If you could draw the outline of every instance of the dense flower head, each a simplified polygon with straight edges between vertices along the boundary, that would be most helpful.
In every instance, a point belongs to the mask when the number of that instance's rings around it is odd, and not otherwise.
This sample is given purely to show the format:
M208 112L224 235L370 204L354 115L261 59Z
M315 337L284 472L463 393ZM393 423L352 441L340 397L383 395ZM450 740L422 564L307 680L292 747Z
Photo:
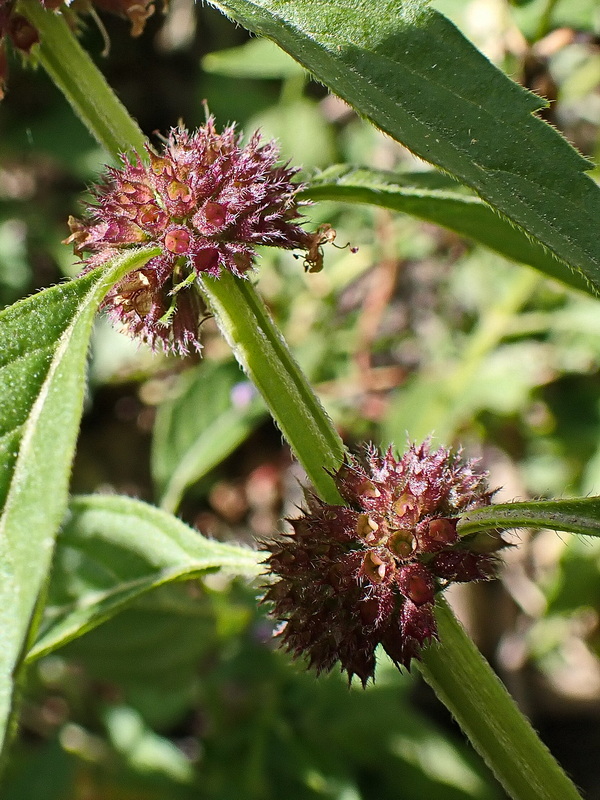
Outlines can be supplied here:
M305 251L306 267L319 269L322 258L321 243L332 238L328 228L311 235L298 224L301 217L297 195L301 185L293 181L298 169L278 164L279 151L275 142L263 143L257 132L244 147L233 125L218 134L212 117L193 134L181 128L171 130L160 155L147 146L148 163L137 157L132 163L123 157L121 169L109 168L105 182L96 188L94 202L84 220L70 219L71 236L66 241L74 244L76 254L86 253L86 270L104 263L124 249L144 244L157 244L162 251L142 269L125 277L108 296L105 305L112 317L134 335L140 336L151 344L162 343L166 348L185 354L191 347L199 349L196 293L192 283L199 274L218 276L224 269L242 278L254 264L258 244Z
M412 447L398 460L390 449L384 454L370 447L364 465L349 457L333 477L345 505L328 505L308 490L306 497L307 508L300 518L289 520L294 531L267 545L271 553L266 562L275 581L268 588L264 599L272 604L272 615L284 623L278 634L284 646L296 657L304 655L318 672L329 671L338 661L351 680L355 673L364 684L375 675L375 650L380 643L397 666L410 668L411 659L418 658L422 647L437 636L434 608L436 594L454 582L485 580L495 576L497 565L496 551L506 544L498 534L486 534L486 541L473 546L456 533L459 513L490 503L493 493L487 487L486 474L476 471L474 461L463 461L459 454L442 447L432 452L428 441Z

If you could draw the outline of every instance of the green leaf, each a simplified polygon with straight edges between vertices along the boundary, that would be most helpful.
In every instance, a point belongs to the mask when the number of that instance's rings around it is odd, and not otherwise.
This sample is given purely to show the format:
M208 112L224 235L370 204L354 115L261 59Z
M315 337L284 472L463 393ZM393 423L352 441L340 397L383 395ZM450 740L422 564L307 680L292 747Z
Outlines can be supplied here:
M557 132L533 114L547 103L523 89L494 67L447 19L418 0L411 2L352 0L210 0L212 4L255 33L271 38L365 117L420 156L459 179L563 261L581 272L600 288L600 242L596 233L600 210L600 190L583 171L591 167Z
M66 508L69 474L82 410L85 385L85 366L92 323L99 303L114 282L127 272L143 264L156 252L147 247L117 261L113 266L96 270L79 279L46 290L14 305L0 314L0 507L2 511L0 519L0 742L4 741L11 712L14 682L33 623L34 613L48 573L56 533Z
M120 684L126 702L137 710L151 726L166 729L177 723L190 707L196 704L199 685L199 664L211 664L223 644L222 639L239 637L249 624L251 616L246 608L232 607L230 585L223 591L202 592L194 582L166 584L142 596L118 614L61 649L60 657L82 666L89 679Z
M2 796L4 800L31 800L31 798L44 798L44 800L64 800L69 796L78 765L75 758L62 747L57 738L53 738L40 742L36 742L36 746L25 752L18 752L12 760L10 774L3 779Z
M230 48L207 54L202 60L202 67L204 71L230 77L261 79L283 79L298 76L302 77L306 74L301 66L270 41L263 39L253 39L241 46Z
M222 568L235 573L254 575L260 571L261 554L245 548L209 540L171 515L145 503L125 497L96 495L73 498L66 524L57 541L57 549L51 577L49 596L39 637L27 655L27 662L53 651L106 621L151 590L170 582L198 576L211 570Z
M458 528L461 537L484 531L501 529L506 530L522 528L541 529L549 529L593 536L600 536L600 496L565 500L532 501L493 505L467 512L462 515Z
M266 410L259 398L253 397L252 388L237 365L231 362L222 364L207 362L181 376L175 397L159 406L155 424L152 454L152 473L161 498L161 507L168 511L176 511L186 489L205 475L238 447L266 416ZM241 390L236 400L236 386Z
M548 250L496 213L487 203L450 177L437 172L396 173L342 165L334 165L313 177L302 195L314 200L329 200L354 203L367 203L412 215L444 227L484 245L511 260L530 265L547 275L578 289L595 294L586 280L578 273L567 271Z
M194 769L191 762L177 746L168 739L157 734L147 725L141 715L133 709L126 706L109 706L105 711L103 716L111 743L133 771L152 778L156 782L162 779L184 784L192 783L194 778Z

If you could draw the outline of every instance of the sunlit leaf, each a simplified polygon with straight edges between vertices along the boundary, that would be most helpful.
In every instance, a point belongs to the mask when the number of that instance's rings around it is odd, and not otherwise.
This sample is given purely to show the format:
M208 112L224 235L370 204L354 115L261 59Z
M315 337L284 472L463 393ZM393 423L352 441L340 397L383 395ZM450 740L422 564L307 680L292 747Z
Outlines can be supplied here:
M110 268L97 270L77 280L48 289L9 308L0 315L0 527L0 740L4 739L11 712L14 683L34 618L35 609L46 580L56 533L66 508L68 483L85 390L85 366L92 321L103 296L119 277L148 260L154 252L146 248L121 259Z
M556 131L534 115L546 102L521 88L491 64L447 19L420 0L382 0L378 3L362 0L210 0L212 4L254 32L274 40L319 79L371 121L422 158L433 163L475 190L480 196L570 266L578 269L600 288L600 243L596 231L600 210L600 190L584 172L591 167Z
M171 515L145 503L122 496L95 495L73 498L66 524L58 539L47 603L39 637L27 655L28 660L33 660L62 646L111 618L150 590L171 582L194 577L219 568L238 574L256 575L260 570L261 554L248 549L207 539Z

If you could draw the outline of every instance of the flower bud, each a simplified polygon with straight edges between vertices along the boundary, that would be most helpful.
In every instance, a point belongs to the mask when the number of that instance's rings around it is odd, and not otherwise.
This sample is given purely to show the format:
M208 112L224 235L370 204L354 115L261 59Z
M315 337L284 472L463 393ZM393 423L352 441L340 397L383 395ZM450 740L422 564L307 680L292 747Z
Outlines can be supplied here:
M433 577L425 566L417 563L414 563L404 567L399 571L396 579L400 593L406 598L410 600L417 606L433 602L435 591L435 585Z

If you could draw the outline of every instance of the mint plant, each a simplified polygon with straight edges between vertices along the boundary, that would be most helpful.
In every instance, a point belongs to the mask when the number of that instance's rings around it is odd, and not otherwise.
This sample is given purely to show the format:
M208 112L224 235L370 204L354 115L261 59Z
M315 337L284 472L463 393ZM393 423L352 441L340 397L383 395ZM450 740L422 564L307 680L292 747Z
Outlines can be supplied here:
M1 314L0 547L3 642L0 657L0 720L5 758L9 755L28 667L151 601L155 593L216 570L253 577L266 570L265 601L286 625L280 636L287 649L325 673L337 665L366 685L374 677L377 645L402 669L416 664L511 798L567 798L579 796L451 613L440 593L451 583L487 580L495 575L505 530L529 526L597 536L600 503L597 498L494 504L483 474L449 448L412 444L405 455L370 449L366 467L350 454L293 356L253 282L257 245L292 250L311 273L323 268L323 245L334 237L327 224L312 229L301 220L301 207L319 199L371 203L434 221L595 296L600 280L600 252L594 225L600 209L600 191L585 172L591 165L536 114L545 102L517 85L486 60L444 16L421 3L299 2L233 0L211 4L255 34L269 38L373 124L454 179L431 189L424 176L403 177L340 164L300 183L296 166L280 163L276 146L253 135L245 146L231 125L220 132L212 117L193 134L174 127L161 152L150 145L76 39L74 8L23 0L5 6L1 36L39 61L94 137L121 166L109 168L82 220L71 218L69 242L83 261L83 275L13 304ZM304 512L291 518L292 532L268 543L272 555L202 536L165 511L125 497L69 495L69 479L84 399L87 352L94 316L101 306L131 335L180 356L201 350L200 315L204 304L310 479ZM117 747L125 716L141 737L144 722L111 709L104 718ZM119 7L140 34L151 4L133 12L127 4ZM187 766L162 742L183 785L192 782ZM76 586L94 575L96 591L78 597ZM31 32L26 45L15 39L17 28ZM177 508L173 495L162 504Z

